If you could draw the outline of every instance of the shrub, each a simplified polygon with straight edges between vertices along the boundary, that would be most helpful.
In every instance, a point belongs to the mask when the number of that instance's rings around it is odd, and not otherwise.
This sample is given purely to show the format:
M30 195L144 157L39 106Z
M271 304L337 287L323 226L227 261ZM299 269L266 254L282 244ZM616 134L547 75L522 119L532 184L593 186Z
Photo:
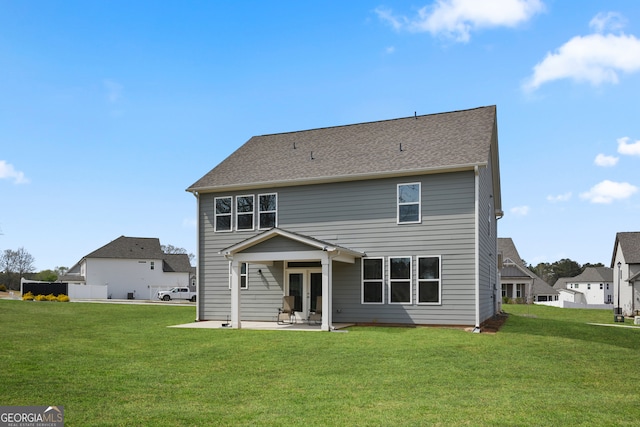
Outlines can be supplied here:
M57 301L57 297L55 295L51 294L48 295L46 295L45 298L47 301Z
M0 286L0 292L6 292L7 290L6 286L3 284L1 285Z
M57 298L57 301L62 302L69 302L70 300L70 299L67 295L63 294L59 294Z
M27 300L32 301L34 298L34 296L31 291L30 291L25 294L24 294L22 298L23 300Z
M36 295L33 299L36 301L45 301L46 299L47 298L43 295L40 294Z

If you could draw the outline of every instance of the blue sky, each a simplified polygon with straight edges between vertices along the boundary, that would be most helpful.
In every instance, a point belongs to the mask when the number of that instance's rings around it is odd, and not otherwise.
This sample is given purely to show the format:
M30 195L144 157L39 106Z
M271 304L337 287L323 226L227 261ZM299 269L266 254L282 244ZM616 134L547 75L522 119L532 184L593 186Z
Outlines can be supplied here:
M568 258L581 262L610 262L616 231L640 231L640 6L636 0L565 1L553 0L323 1L144 2L118 1L0 1L0 250L23 247L35 257L37 270L73 265L88 253L122 235L160 238L161 242L196 252L195 198L184 190L252 136L283 132L497 105L504 218L499 221L499 236L513 238L522 258L533 264Z

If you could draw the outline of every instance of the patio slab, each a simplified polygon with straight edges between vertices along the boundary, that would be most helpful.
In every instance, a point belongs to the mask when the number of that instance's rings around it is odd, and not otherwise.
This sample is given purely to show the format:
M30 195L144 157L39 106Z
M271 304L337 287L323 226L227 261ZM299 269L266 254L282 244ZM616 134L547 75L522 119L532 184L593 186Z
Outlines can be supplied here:
M256 330L270 330L293 331L313 331L322 332L321 325L311 325L306 323L284 324L279 324L276 322L265 322L243 321L241 323L241 329ZM222 321L199 321L197 322L168 326L174 328L184 328L207 329L233 329L231 328L222 326L228 322ZM345 323L341 323L339 324L333 324L332 330L338 331L355 324Z

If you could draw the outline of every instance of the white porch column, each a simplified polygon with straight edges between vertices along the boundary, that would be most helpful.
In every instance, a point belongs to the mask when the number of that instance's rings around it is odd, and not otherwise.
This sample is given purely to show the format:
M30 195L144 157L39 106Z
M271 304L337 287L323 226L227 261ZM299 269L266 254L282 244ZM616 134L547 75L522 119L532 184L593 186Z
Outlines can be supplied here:
M321 330L330 332L332 323L332 260L327 252L323 252L321 261L322 269L322 319Z
M237 329L241 328L241 319L240 301L241 303L240 294L240 264L237 260L232 260L231 265L231 327Z

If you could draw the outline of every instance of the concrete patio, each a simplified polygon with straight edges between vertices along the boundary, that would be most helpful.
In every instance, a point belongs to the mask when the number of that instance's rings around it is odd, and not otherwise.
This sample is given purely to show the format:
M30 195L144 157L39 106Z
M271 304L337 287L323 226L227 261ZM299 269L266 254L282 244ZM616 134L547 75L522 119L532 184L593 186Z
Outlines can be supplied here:
M311 331L322 332L320 324L297 323L289 324L279 324L276 322L265 322L243 321L241 323L241 329L254 330L269 330L292 331ZM233 329L222 325L228 323L225 321L200 321L191 323L168 326L174 328L214 329ZM339 324L333 324L332 331L347 332L344 328L355 325L351 323L341 323Z

